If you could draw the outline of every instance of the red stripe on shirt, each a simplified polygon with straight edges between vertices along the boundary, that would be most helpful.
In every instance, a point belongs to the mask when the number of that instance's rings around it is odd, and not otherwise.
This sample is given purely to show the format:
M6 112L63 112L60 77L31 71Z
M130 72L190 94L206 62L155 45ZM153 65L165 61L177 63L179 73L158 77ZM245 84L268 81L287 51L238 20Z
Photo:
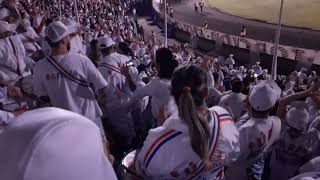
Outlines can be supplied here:
M172 129L162 135L157 139L156 140L151 146L148 150L144 158L144 162L145 162L147 158L155 147L158 146L156 145L160 143L159 142L168 136L175 132L176 131Z

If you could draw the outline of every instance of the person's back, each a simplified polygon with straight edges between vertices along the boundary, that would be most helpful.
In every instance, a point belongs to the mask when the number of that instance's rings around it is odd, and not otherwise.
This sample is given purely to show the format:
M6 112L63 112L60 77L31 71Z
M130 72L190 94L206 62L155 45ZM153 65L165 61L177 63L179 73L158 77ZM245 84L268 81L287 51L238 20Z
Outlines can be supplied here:
M124 107L120 105L126 105L130 99L132 95L132 93L126 83L126 81L125 77L121 74L121 70L119 66L119 61L116 60L117 57L116 54L112 54L102 59L101 63L98 67L99 71L108 83L109 85L106 92L108 96L109 97L107 102L105 102L107 107L111 112L113 108L114 109L119 108L117 109Z
M158 73L158 77L154 79L143 87L134 92L134 96L133 101L139 100L146 96L152 97L151 101L152 111L153 116L156 121L158 126L162 125L166 118L170 116L170 111L174 110L174 107L170 106L170 101L174 101L170 93L171 81L170 82L174 69L177 67L178 63L175 59L170 49L164 48L160 48L156 53L156 66Z
M173 76L172 83L172 94L176 103L176 112L167 119L162 126L155 129L150 130L142 148L138 150L135 163L135 167L139 175L148 179L195 179L199 178L212 179L219 179L223 177L224 166L229 164L236 160L239 151L238 134L232 118L223 108L216 106L209 110L203 103L206 96L204 92L208 89L206 82L206 73L196 66L183 66L177 70Z
M16 26L3 21L0 21L0 26L3 26L0 30L0 34L2 35L6 33L8 35L3 37L5 38L0 39L0 60L1 58L0 65L0 81L2 81L2 83L6 82L10 82L19 80L22 77L24 77L32 73L26 71L26 65L24 59L26 56L25 48L24 48L23 44L19 35L13 35Z
M46 59L44 59L36 63L34 71L34 89L35 93L39 96L49 96L51 102L54 107L58 107L75 112L81 114L94 121L102 115L99 106L97 102L94 98L89 98L85 97L88 96L85 91L81 88L81 86L72 81L67 78L58 70ZM64 69L73 75L86 81L94 84L94 87L98 89L103 88L106 84L102 77L95 68L91 61L83 55L69 53L65 55L53 57Z
M278 136L279 126L281 126L280 120L276 117L270 117L266 119L251 118L239 128L240 142L241 148L239 157L236 163L229 168L226 176L228 180L237 179L247 179L248 177L247 170L252 164L256 162L256 161L264 151L268 149L275 141L274 137Z
M46 31L47 40L52 49L51 55L35 64L33 79L33 86L35 95L39 97L48 96L53 106L63 108L83 115L95 122L98 126L102 127L100 118L101 118L102 113L95 98L95 93L99 94L100 98L102 98L101 90L103 90L107 85L107 83L93 64L87 57L77 54L69 53L70 41L67 27L61 21L52 22L47 28Z
M144 173L148 178L155 179L164 179L175 178L182 179L206 177L203 168L203 163L197 154L195 153L190 145L190 133L186 124L184 124L180 118L176 114L167 119L163 126L150 130L147 138L141 151L139 152L138 161L136 165L139 169L139 173ZM219 127L221 131L217 137L217 134L212 134L212 138L207 140L211 142L210 150L211 156L211 160L213 163L213 167L208 171L209 177L215 177L221 175L223 169L222 166L231 162L236 159L238 145L236 145L238 136L236 128L233 123L230 115L221 107L214 107L210 109L211 111L212 120L210 123L210 132L216 133ZM226 118L229 118L229 121L225 121ZM163 147L161 143L165 143Z
M240 79L238 78L231 78L231 92L227 93L221 97L219 105L223 107L228 110L236 121L244 114L245 110L245 103L246 95L245 95L241 93L243 89L243 85Z
M129 104L132 97L132 93L131 90L127 84L125 76L121 72L121 64L119 64L119 55L114 52L114 48L115 42L111 38L107 37L103 37L98 40L98 47L103 57L99 66L98 65L98 69L102 75L102 76L108 83L108 87L104 89L107 97L107 100L103 102L103 117L106 127L112 130L114 135L112 139L120 139L122 145L130 145L132 142L135 136L134 128L131 114L130 113Z
M134 92L134 98L136 99L140 99L143 97L148 96L152 97L151 102L152 111L153 117L158 118L159 118L161 109L165 108L170 100L171 99L170 90L171 83L170 80L164 79L156 78L152 80L151 81L151 82L147 84L143 87Z
M292 107L286 114L284 126L282 130L281 136L276 144L273 146L270 163L270 179L288 179L294 176L298 170L300 166L308 161L312 156L313 150L317 149L316 143L311 140L312 137L307 130L309 123L310 116L307 110L300 108Z
M227 170L226 175L226 179L231 180L246 179L250 179L251 174L249 174L248 170L257 160L261 159L264 152L279 138L280 134L281 126L281 122L279 118L274 116L269 116L270 112L275 105L276 101L280 98L281 91L274 81L263 81L258 84L252 88L250 92L248 100L249 100L249 111L250 119L239 127L240 154L236 162L230 166ZM257 167L260 172L263 171L263 167Z
M245 95L241 93L236 93L232 92L224 96L222 96L220 101L220 105L225 108L229 111L231 111L230 113L232 114L236 121L237 120L238 120L244 112L244 102L246 98L246 96Z

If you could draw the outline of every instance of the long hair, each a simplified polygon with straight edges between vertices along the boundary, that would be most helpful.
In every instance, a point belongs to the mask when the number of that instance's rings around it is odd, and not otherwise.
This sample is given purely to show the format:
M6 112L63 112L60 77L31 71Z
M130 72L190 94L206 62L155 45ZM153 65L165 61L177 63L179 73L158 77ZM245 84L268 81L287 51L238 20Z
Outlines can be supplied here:
M174 73L172 79L172 88L171 92L175 99L176 103L178 106L179 116L187 125L189 130L192 149L196 152L203 161L206 162L210 161L209 158L209 149L208 140L210 137L209 123L208 117L204 113L200 113L196 109L204 104L204 98L202 92L203 88L207 86L207 79L206 74L200 67L193 65L190 66L184 66L177 69Z

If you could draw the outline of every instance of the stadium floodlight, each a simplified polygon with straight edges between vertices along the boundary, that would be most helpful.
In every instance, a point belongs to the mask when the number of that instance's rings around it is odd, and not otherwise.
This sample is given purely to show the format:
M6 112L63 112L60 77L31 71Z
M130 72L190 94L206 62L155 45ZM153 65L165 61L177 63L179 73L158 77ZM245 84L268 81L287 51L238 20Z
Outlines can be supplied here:
M281 0L281 4L280 7L278 23L277 27L277 31L275 39L275 43L273 53L272 70L272 79L275 80L276 80L277 74L277 64L278 56L277 58L278 52L278 48L280 37L281 32L282 20L283 10L284 0Z

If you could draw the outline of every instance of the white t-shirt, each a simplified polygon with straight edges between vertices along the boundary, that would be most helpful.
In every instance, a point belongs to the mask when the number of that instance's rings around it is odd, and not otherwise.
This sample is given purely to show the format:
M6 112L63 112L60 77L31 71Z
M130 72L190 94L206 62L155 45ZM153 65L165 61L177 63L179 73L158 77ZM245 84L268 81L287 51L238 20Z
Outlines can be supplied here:
M109 85L106 89L107 100L104 104L103 110L104 114L108 118L110 125L117 129L115 131L120 132L129 138L133 138L135 133L132 118L130 114L129 107L130 102L133 95L126 81L125 77L121 74L120 69L120 65L116 59L118 55L114 53L105 57L101 60L101 64L99 65L98 69L102 75Z
M301 165L307 162L310 157L311 159L312 150L311 146L308 142L308 134L306 133L299 136L293 139L289 134L286 127L284 128L281 134L281 138L273 147L270 164L270 179L288 179L293 177L298 170Z
M244 114L245 109L244 105L246 104L244 102L246 98L246 95L239 93L229 92L221 97L219 104L219 105L223 107L230 112L236 121Z
M81 86L65 77L63 74L52 65L50 63L46 58L36 63L34 70L34 75L33 84L34 92L38 97L43 96L49 96L50 99L53 106L68 110L83 115L89 119L95 122L102 116L101 110L96 100L97 99L84 98L80 96L79 91ZM77 76L89 83L92 83L96 91L97 90L102 89L108 85L100 73L93 64L88 58L79 54L68 53L61 56L54 57L59 64L66 70L74 76Z
M138 89L134 92L134 96L133 101L140 100L145 97L149 95L152 99L151 100L152 112L153 116L155 119L159 120L160 116L162 116L160 112L164 112L164 109L168 109L167 106L169 106L169 102L174 99L171 95L170 90L171 84L170 80L157 78L155 79L154 79L149 83L145 85L145 86ZM163 113L170 114L170 112L169 112L165 112Z
M117 63L120 69L121 67L122 66L126 65L126 63L130 61L130 58L122 54L117 53L113 53L114 57L115 55L115 60Z
M101 63L98 68L98 69L102 75L109 85L107 89L107 95L108 99L106 103L106 109L112 110L124 108L129 102L132 96L132 93L126 82L125 76L121 75L121 69L120 71L121 63L119 59L118 60L119 54L114 53L112 54L107 56L103 58L102 57ZM110 113L112 113L111 110Z
M205 172L203 170L203 162L193 150L191 144L189 131L187 125L179 118L178 113L173 115L161 126L155 129L150 130L142 148L138 153L136 159L135 166L138 174L146 178L144 179L155 179L159 180L164 179L201 179L205 178L210 179L220 179L223 175L223 166L233 162L236 158L239 152L239 135L231 117L227 112L227 111L220 107L213 107L211 110L211 120L209 124L211 135L209 140L210 154L210 159L213 164L213 168Z
M39 37L33 28L29 27L28 27L26 32L22 33L20 36L25 48L26 54L30 56L31 55L36 52L36 51L41 49L41 47L35 42L32 41L39 38Z
M279 138L281 129L281 122L279 118L270 116L270 117L263 119L251 118L244 124L239 128L240 140L240 144L241 146L240 151L240 155L236 163L235 163L229 167L226 173L227 180L248 180L246 169L251 166L258 157L265 151Z
M71 37L70 44L70 52L72 53L76 53L76 54L78 53L84 55L86 54L85 48L83 47L85 47L83 43L82 42L81 37L80 39L79 35L74 36L72 39Z
M24 77L31 74L30 73L25 71L26 67L26 63L25 65L24 59L26 56L25 49L19 35L14 35L16 36L12 36L2 39L0 39L0 60L1 58L0 65L0 82L9 81L15 81L19 79L20 77Z

